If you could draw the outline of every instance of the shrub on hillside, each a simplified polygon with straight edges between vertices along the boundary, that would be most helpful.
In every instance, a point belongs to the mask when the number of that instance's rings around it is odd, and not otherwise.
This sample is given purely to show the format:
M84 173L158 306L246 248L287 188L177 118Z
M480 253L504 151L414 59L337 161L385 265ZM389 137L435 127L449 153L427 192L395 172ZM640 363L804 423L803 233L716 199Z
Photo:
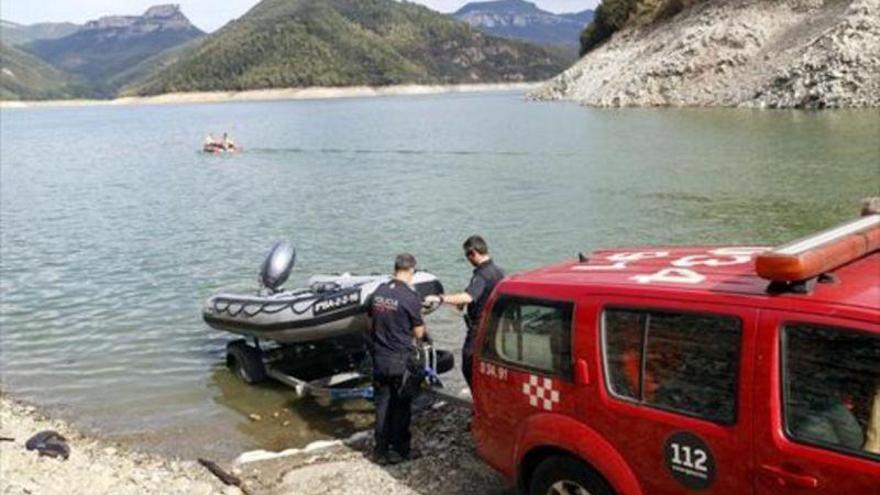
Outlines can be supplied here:
M603 0L596 10L593 22L582 32L580 40L580 52L581 56L605 42L612 34L630 23L648 24L661 21L675 16L681 11L705 0Z
M604 0L596 9L594 18L591 24L582 32L580 40L581 47L580 54L582 56L609 38L614 32L623 27L638 4L639 0Z

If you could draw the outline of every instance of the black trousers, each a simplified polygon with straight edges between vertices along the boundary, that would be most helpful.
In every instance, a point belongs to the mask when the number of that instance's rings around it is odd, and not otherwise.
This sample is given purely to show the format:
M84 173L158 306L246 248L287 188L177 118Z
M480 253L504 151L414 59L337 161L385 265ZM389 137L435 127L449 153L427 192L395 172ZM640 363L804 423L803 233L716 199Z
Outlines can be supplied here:
M472 390L473 357L473 342L471 338L466 339L462 349L462 373L470 389Z
M403 456L409 455L411 446L411 435L410 431L412 398L399 396L399 390L403 376L374 375L373 382L376 414L375 435L376 451L383 454L388 452L389 447L394 449L397 453Z

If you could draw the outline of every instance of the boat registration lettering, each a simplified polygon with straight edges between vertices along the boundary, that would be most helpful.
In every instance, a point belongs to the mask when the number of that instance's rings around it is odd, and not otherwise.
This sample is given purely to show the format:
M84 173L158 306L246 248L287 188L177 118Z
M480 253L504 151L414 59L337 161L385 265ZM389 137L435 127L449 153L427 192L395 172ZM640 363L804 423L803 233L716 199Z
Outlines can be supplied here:
M318 315L360 305L360 290L354 290L349 292L326 297L315 302L313 309L315 315Z

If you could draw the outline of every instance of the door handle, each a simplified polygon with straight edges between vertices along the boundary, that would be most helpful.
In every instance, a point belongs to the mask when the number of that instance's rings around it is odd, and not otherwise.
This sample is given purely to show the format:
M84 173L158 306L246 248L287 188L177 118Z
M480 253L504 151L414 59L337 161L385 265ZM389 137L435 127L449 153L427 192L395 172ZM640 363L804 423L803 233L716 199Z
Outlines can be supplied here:
M589 385L591 380L590 379L589 369L586 360L582 359L578 359L575 364L575 380L577 384L584 385Z
M819 481L816 477L806 474L792 472L784 467L764 464L759 467L764 474L774 479L780 485L784 487L791 487L811 489L819 487Z

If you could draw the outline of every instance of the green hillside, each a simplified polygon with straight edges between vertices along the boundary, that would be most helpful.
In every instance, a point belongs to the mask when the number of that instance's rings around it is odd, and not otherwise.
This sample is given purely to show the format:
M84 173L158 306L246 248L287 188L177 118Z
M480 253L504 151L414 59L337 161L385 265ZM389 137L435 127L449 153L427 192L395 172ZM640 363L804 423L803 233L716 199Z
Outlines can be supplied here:
M13 47L0 43L0 100L22 100L68 98L82 96L88 92L80 81L42 61L36 57Z
M196 38L178 46L167 49L125 70L114 75L108 79L106 84L114 88L123 88L137 83L168 67L192 53L201 42L202 38Z
M142 83L128 88L127 93L152 94L179 91L237 90L279 87L373 85L409 83L456 83L543 80L565 68L565 58L536 46L479 33L464 23L419 5L391 0L264 0L244 16L208 37L188 55Z

